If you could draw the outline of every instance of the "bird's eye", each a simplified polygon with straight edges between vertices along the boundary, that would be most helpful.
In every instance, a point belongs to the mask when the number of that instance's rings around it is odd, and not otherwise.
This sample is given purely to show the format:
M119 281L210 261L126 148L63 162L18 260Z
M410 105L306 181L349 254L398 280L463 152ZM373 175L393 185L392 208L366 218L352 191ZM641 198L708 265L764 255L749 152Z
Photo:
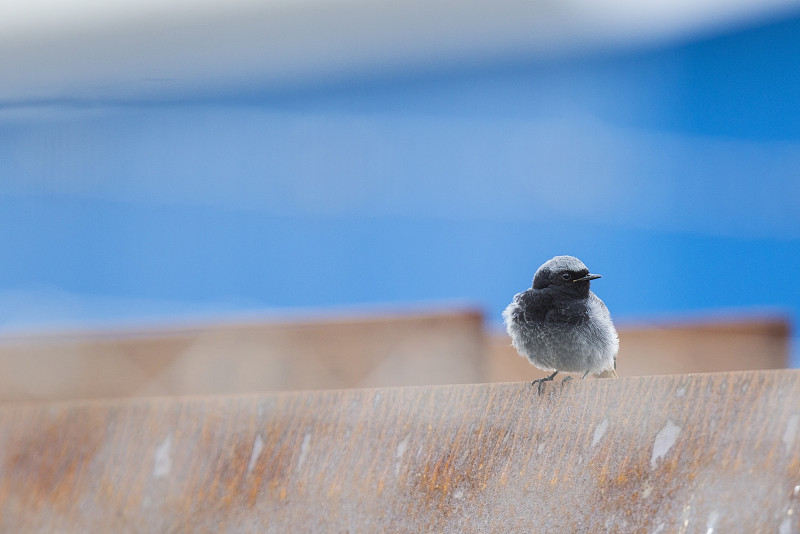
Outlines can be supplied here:
M569 273L566 272L561 275L562 279L567 280L568 280L572 277L571 276Z

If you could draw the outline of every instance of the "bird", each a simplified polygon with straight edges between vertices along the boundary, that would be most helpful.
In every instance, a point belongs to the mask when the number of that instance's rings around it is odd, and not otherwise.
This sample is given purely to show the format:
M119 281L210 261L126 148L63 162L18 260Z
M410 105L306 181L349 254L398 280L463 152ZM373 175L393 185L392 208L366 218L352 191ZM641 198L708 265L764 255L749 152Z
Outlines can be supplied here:
M602 276L591 273L584 263L574 256L560 255L549 260L540 266L534 276L531 288L516 294L502 313L506 329L517 352L538 368L553 373L548 376L533 381L532 385L537 384L540 395L544 383L552 380L559 372L574 373L583 373L582 379L591 373L595 375L616 377L616 361L619 345L618 335L606 306L590 289L590 282ZM567 376L562 382L572 379Z

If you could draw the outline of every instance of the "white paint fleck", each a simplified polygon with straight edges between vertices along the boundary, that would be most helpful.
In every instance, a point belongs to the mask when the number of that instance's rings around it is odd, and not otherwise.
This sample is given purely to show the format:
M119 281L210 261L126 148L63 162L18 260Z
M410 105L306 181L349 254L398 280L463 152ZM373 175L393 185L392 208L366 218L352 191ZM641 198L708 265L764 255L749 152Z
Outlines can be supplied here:
M712 511L708 518L706 526L707 528L706 534L713 534L716 523L719 517L718 512Z
M459 500L463 499L464 495L462 490L460 489L458 489L454 492L453 497L453 498Z
M260 454L263 449L264 443L263 439L260 434L257 434L254 441L252 450L247 469L247 473L250 473L254 467Z
M798 485L794 487L793 494L796 497L800 496L800 485Z
M687 387L685 386L681 386L683 387L678 388L675 393L675 396L680 398L681 397L685 396L687 389Z
M373 406L377 406L380 404L381 400L382 397L380 392L376 392L373 398Z
M665 528L665 523L661 523L657 526L656 530L653 531L653 534L658 534L662 532Z
M795 414L790 417L783 435L782 440L786 448L787 452L793 452L795 441L797 436L798 426L800 423L800 415Z
M781 523L779 527L779 534L792 534L792 522L790 517L786 517Z
M543 452L545 445L546 444L542 443L538 446L537 450L537 454L541 454Z
M153 474L154 478L160 478L168 475L171 471L172 461L170 456L171 440L171 435L168 435L162 443L158 445L155 451Z
M652 492L653 488L649 483L646 483L643 488L642 495L643 498L646 498L650 496Z
M401 461L406 451L408 444L409 436L407 435L398 445L396 451L396 456L395 454L397 460L395 466L395 476L399 476L401 465Z
M609 424L608 418L604 418L600 423L598 423L594 431L593 437L591 445L593 447L600 441L606 432Z
M681 427L677 425L670 420L668 420L666 424L658 433L655 437L651 459L651 468L655 468L658 460L664 456L672 447L675 443L681 431Z
M407 435L398 445L396 451L396 458L400 459L404 455L408 445L409 436Z
M305 433L303 441L301 445L300 454L298 461L297 469L300 470L305 462L308 452L310 443L311 435L310 433Z

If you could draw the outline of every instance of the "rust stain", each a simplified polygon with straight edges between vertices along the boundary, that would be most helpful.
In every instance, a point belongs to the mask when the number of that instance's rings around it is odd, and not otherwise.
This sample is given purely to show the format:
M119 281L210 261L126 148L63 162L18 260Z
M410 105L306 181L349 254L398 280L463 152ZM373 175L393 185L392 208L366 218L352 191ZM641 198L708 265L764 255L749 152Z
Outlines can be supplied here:
M58 510L63 511L75 506L76 497L94 481L86 474L98 449L103 443L106 430L105 419L102 413L70 413L65 411L48 421L31 425L23 435L12 439L8 445L0 494L14 496L22 501L23 505L38 511L43 506L54 507Z
M450 518L455 510L487 489L490 477L496 478L500 468L505 466L503 451L498 445L507 432L507 428L482 426L467 432L457 432L453 440L444 445L439 454L415 461L410 471L417 473L413 484L407 486L407 493L404 498L409 504L408 508L418 514L421 510L436 511L435 520L425 528L434 528ZM489 451L495 451L494 455Z
M176 511L190 524L201 525L212 524L225 517L234 518L246 516L254 507L263 506L264 500L284 503L289 501L289 495L302 495L305 482L294 484L292 472L297 463L303 432L286 432L284 425L301 430L293 418L276 417L266 425L255 424L253 420L240 417L245 410L239 408L236 400L223 402L232 415L210 426L202 423L208 418L204 413L194 413L187 421L190 425L176 434L173 446L176 451L173 472L176 481L184 479L178 487L194 488ZM191 459L180 463L180 450L191 450ZM256 437L260 437L259 450L255 450ZM198 421L202 426L192 425Z

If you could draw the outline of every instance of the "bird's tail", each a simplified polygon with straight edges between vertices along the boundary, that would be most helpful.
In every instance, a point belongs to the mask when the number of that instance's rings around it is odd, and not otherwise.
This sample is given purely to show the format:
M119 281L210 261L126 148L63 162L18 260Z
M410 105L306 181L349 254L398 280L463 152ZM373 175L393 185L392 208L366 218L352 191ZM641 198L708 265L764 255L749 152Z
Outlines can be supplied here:
M614 369L608 369L596 375L595 376L599 378L618 378L618 377Z

